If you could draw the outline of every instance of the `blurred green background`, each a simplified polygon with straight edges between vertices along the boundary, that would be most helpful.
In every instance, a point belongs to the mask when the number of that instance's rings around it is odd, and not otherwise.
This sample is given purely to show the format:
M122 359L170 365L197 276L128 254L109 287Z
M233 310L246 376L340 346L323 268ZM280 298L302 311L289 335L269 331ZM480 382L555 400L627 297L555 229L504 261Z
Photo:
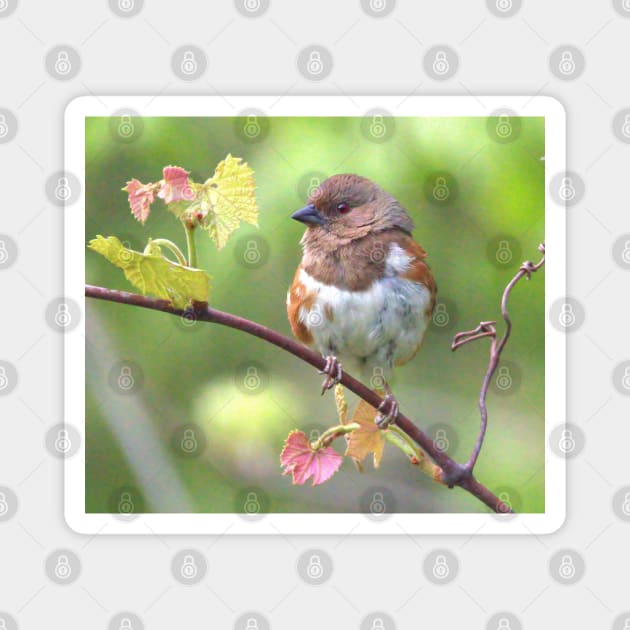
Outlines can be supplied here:
M220 253L206 234L197 234L199 265L212 275L211 304L291 335L285 309L286 292L301 256L302 227L288 216L303 205L309 189L330 174L350 171L373 179L402 202L415 221L415 238L426 250L439 287L437 313L416 360L399 369L392 384L403 410L460 461L467 459L479 425L477 400L489 353L486 339L451 353L450 344L453 333L475 327L481 320L500 319L501 291L525 258L538 259L537 245L544 240L544 120L540 118L265 118L253 116L237 118L89 118L86 122L86 242L97 234L114 235L141 252L149 237L171 238L185 250L184 231L159 200L144 227L132 219L122 186L134 176L144 183L160 180L163 166L171 164L190 169L193 180L204 181L228 153L244 158L255 170L260 229L243 224ZM188 325L172 315L88 299L87 312L86 511L116 512L122 500L131 499L135 511L239 512L252 509L253 499L264 512L362 512L373 493L383 490L397 512L472 512L488 510L466 492L437 485L409 465L402 453L387 444L381 468L375 471L370 460L361 475L345 460L340 472L322 487L295 486L281 472L279 457L287 433L298 427L313 436L336 420L333 396L319 397L321 376L301 361L246 334L209 324ZM518 285L510 298L514 331L488 397L489 430L476 470L477 478L522 512L544 512L544 274ZM92 251L86 252L87 283L133 291L120 270ZM122 366L130 366L135 387L125 395L115 385ZM191 429L196 446L192 456L180 448Z

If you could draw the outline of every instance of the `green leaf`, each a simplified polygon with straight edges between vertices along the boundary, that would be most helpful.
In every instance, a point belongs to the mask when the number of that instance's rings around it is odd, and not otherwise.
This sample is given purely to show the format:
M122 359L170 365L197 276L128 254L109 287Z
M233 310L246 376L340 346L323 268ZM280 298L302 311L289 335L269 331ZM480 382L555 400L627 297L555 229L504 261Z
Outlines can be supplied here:
M207 302L209 291L209 277L205 271L183 266L164 257L159 246L151 241L147 247L148 253L144 254L125 247L116 236L105 237L98 235L89 244L89 248L102 255L113 264L122 269L130 283L144 294L150 294L168 300L177 308L186 308L191 300Z
M241 220L256 226L258 218L258 209L255 196L255 185L253 171L250 166L241 159L229 155L217 165L214 175L204 183L200 203L201 211L207 213L206 228L210 236L216 243L218 250L224 246L231 233L239 227Z

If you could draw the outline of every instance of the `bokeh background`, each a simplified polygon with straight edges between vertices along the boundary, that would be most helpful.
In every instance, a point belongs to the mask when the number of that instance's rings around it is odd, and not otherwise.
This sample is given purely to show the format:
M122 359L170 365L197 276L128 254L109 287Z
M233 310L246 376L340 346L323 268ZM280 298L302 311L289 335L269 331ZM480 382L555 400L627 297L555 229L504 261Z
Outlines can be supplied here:
M205 234L197 234L199 265L212 275L211 305L254 320L290 335L285 308L286 291L299 261L302 227L288 217L303 205L309 189L333 173L354 172L373 179L402 202L416 222L415 237L426 249L439 286L438 309L421 351L414 361L398 370L392 384L403 410L459 460L467 459L478 429L477 398L489 354L485 340L451 353L452 335L488 319L500 319L500 294L524 258L538 258L537 245L544 240L544 120L539 118L389 118L376 114L362 118L263 118L254 114L237 118L91 118L86 121L86 243L97 234L114 235L141 252L149 237L168 237L185 249L184 233L176 219L158 201L145 227L132 219L122 187L134 176L144 182L160 180L163 165L173 164L187 168L195 181L204 181L228 153L244 158L255 170L260 228L243 225L220 253ZM296 487L280 473L279 456L286 434L297 427L314 436L337 419L332 395L319 396L321 377L306 364L253 337L214 325L188 322L165 314L88 299L86 318L87 379L86 404L86 511L113 512L130 498L136 511L242 512L257 509L276 512L365 512L374 493L381 492L396 512L465 512L487 510L464 491L450 491L422 476L397 449L387 446L380 470L367 461L364 474L358 474L349 460L326 485ZM520 512L544 512L544 275L518 285L510 301L514 330L488 397L489 429L475 475ZM86 282L130 291L122 272L92 251L86 253ZM125 391L116 385L120 377L131 377L134 385ZM121 133L120 124L132 124L132 134ZM357 400L348 393L351 408Z

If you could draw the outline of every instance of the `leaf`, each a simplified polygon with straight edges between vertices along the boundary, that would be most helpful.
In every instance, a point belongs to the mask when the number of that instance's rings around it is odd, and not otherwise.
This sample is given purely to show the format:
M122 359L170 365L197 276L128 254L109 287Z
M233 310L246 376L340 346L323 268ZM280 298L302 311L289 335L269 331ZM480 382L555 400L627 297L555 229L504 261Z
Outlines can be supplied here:
M348 417L348 405L346 401L343 386L339 383L335 385L334 394L338 417L341 424L346 426L349 422ZM354 464L358 472L363 473L363 468L361 463L357 458L352 458ZM349 433L344 436L347 444L352 436Z
M128 199L133 216L144 225L150 213L150 206L155 199L155 189L156 185L152 183L147 184L143 184L138 180L134 178L128 182L126 187L121 190L128 192Z
M255 196L255 184L252 169L240 159L229 155L217 165L214 175L204 183L201 203L200 204L202 212L207 213L206 228L210 236L216 243L218 250L224 246L232 232L238 228L241 220L256 226L258 225L258 209Z
M195 195L188 178L189 172L180 167L174 166L168 166L163 168L163 179L160 183L160 189L157 195L167 204L180 201L185 201L190 202L194 199Z
M341 465L344 458L331 447L324 447L314 451L307 437L303 432L295 430L288 435L280 457L284 475L291 474L294 484L302 485L312 476L312 486L321 484L331 478Z
M169 301L177 308L186 308L191 300L207 303L209 290L209 276L202 270L186 267L171 261L162 256L159 246L150 242L148 248L150 253L144 254L124 247L118 238L114 236L106 237L99 235L89 242L89 248L99 253L116 266L122 269L130 283L145 294L151 294Z
M377 410L361 399L352 419L352 422L359 424L359 428L354 430L350 435L347 449L345 454L361 462L368 454L373 453L373 459L375 468L379 467L382 458L385 440L384 435L385 431L378 428L374 421Z

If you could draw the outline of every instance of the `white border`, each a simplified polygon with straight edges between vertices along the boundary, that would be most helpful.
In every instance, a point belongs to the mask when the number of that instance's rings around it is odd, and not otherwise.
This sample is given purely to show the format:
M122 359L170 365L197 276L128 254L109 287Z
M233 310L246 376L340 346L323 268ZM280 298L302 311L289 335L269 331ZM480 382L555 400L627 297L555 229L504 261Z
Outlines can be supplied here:
M85 323L83 317L80 327L65 335L65 360L64 371L65 419L82 433L80 452L65 461L65 520L78 533L129 534L133 533L212 534L232 533L255 534L345 534L406 533L415 534L542 534L555 532L564 523L566 508L566 464L549 449L549 434L553 427L565 421L565 335L554 329L546 318L545 414L546 418L545 513L499 517L491 514L394 514L379 523L359 514L270 514L258 521L250 522L235 514L145 514L127 522L111 515L85 514ZM515 115L545 117L546 207L554 210L546 213L545 239L548 251L544 275L546 286L546 313L554 299L565 295L565 212L549 196L549 181L555 174L565 170L566 120L564 107L551 97L514 97L410 96L402 102L400 96L353 96L352 100L339 96L231 96L227 97L187 96L162 97L88 96L74 99L65 110L65 168L81 178L85 171L85 116L109 116L119 109L130 108L145 116L234 116L249 108L256 108L276 116L359 116L373 108L383 108L398 116L487 116L500 109L510 109ZM77 301L85 314L85 188L83 184L80 199L65 211L65 294Z

